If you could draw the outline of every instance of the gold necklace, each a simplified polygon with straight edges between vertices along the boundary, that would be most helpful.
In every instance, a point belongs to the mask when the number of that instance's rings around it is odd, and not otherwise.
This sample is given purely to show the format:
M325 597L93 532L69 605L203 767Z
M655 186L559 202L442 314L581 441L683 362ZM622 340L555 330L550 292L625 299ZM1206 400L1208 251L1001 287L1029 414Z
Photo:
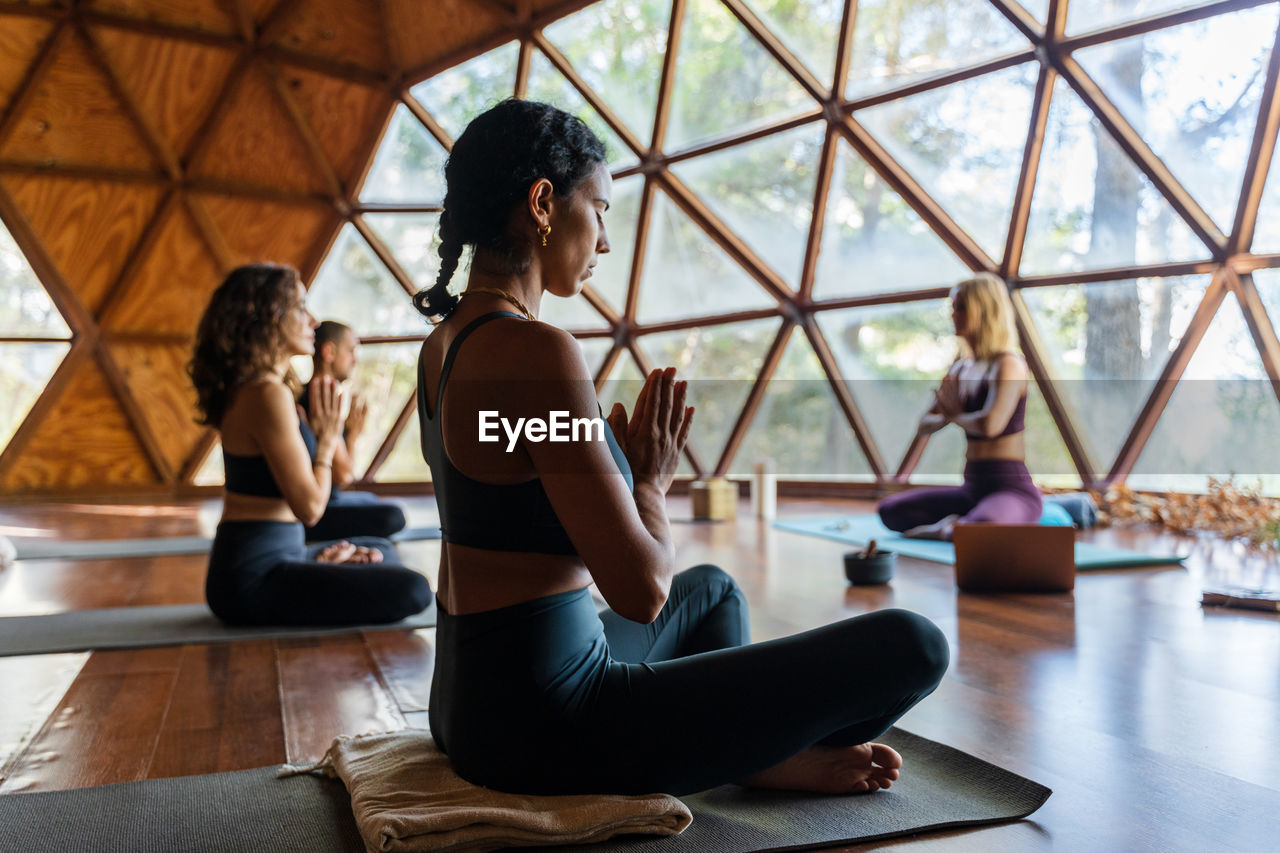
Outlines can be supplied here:
M506 300L512 303L529 320L536 320L536 318L530 310L514 295L506 291L496 288L478 287L476 288L468 288L461 296L465 296L478 293L492 295Z

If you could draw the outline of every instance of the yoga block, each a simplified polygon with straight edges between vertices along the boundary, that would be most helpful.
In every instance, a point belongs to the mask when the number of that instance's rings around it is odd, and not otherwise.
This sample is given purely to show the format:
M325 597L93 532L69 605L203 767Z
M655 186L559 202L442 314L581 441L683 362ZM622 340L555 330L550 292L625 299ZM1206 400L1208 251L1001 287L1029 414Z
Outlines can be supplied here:
M694 518L720 521L735 519L738 500L738 490L736 484L724 478L718 477L705 480L696 480L691 485L692 510Z

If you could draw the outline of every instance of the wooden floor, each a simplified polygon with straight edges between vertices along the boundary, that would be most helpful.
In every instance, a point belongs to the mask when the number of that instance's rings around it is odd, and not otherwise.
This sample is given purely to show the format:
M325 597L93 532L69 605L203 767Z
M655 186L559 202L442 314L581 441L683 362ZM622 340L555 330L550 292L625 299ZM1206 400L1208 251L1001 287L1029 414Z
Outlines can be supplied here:
M980 756L1054 788L1055 794L1029 821L884 843L862 848L943 851L1259 851L1276 849L1280 810L1280 615L1200 608L1199 593L1206 582L1280 586L1277 563L1227 542L1181 538L1148 530L1101 531L1095 539L1135 547L1190 549L1186 566L1081 573L1074 595L958 595L948 565L905 559L890 586L849 588L841 573L842 544L786 533L746 517L729 524L674 523L680 565L715 562L736 576L752 602L755 639L767 639L891 605L916 610L937 622L952 643L952 666L938 691L902 719L900 726ZM433 658L431 630L0 659L0 795L228 770L318 758L334 735L424 725ZM27 561L0 572L0 617L80 608L202 601L203 557L176 556L125 560ZM210 533L218 505L204 502L159 507L72 505L0 507L0 534L29 535L44 529L69 539ZM788 501L779 510L785 516L867 511L866 503ZM406 560L433 578L439 542L415 542L402 547ZM431 500L408 501L411 524L434 522ZM672 518L689 515L688 502L672 499Z

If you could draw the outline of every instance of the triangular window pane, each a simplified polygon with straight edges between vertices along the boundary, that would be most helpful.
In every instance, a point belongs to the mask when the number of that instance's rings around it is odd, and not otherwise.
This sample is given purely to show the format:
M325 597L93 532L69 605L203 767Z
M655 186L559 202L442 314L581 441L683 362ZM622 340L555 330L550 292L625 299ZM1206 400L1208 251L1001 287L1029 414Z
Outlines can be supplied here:
M634 412L634 406L645 379L645 375L640 369L630 351L624 348L618 355L607 379L596 397L606 417L615 403L621 403L625 408L629 416Z
M912 439L914 425L932 403L934 390L957 354L947 299L819 312L814 316L837 362L841 376L868 425L887 467L896 470Z
M1130 21L1201 5L1203 0L1126 0L1122 3L1115 0L1070 0L1067 11L1066 32L1070 34L1095 31Z
M1254 253L1273 253L1280 252L1280 164L1273 160L1259 205L1251 248Z
M498 102L513 96L519 52L519 43L513 41L445 71L413 87L410 92L431 114L453 139L457 139L471 120Z
M442 203L445 193L444 168L448 153L405 106L401 105L396 109L360 194L361 200L366 203L427 202Z
M1180 217L1064 80L1058 79L1053 94L1020 268L1023 274L1045 274L1166 262L1207 257L1209 251Z
M1223 230L1230 230L1248 157L1276 26L1277 6L1268 4L1077 51L1074 55L1157 156Z
M765 458L774 458L776 475L784 478L861 480L870 479L871 472L854 434L840 407L818 359L802 330L794 328L783 355L766 389L745 437L730 465L730 474L741 476L749 474L755 461Z
M609 168L615 170L626 168L639 162L636 154L611 128L562 74L552 64L540 51L536 50L532 52L526 95L526 99L547 102L581 118L606 145Z
M611 337L595 337L591 338L575 338L581 349L588 368L593 376L598 372L614 342Z
M14 240L4 226L0 223L0 337L71 337L70 330Z
M794 287L798 289L812 212L815 180L824 137L825 124L817 123L672 165L671 170L684 182L767 263Z
M845 142L839 142L828 199L814 289L814 299L827 299L881 292L903 291L947 284L968 276L969 270L912 208Z
M642 336L638 344L655 367L676 366L678 379L689 380L687 404L695 407L694 423L691 429L690 442L703 457L703 464L713 466L721 454L763 363L764 357L778 332L779 322L776 318L693 328Z
M699 141L736 134L817 107L815 101L718 0L689 0L682 29L665 148L671 150L686 148Z
M1048 409L1046 402L1035 380L1032 376L1028 381L1027 402L1025 416L1026 465L1038 485L1061 488L1079 487L1081 483L1079 473L1074 464L1060 432Z
M861 0L858 4L846 96L851 99L907 84L915 80L961 67L970 66L994 57L1029 48L1029 43L1010 22L985 0L950 0L944 3L904 4L898 0Z
M1127 482L1137 488L1187 492L1206 492L1209 478L1236 475L1240 484L1250 486L1261 480L1266 493L1280 494L1280 444L1274 438L1280 434L1280 407L1235 298L1226 297L1170 399Z
M691 317L775 306L776 301L660 190L653 193L637 318L642 323L654 323Z
M378 214L366 213L363 219L387 247L393 256L419 289L424 289L434 285L440 266L438 251L440 243L437 232L439 213L416 213L412 214L392 213Z
M607 234L610 244L610 251L598 256L596 269L587 284L618 313L622 313L625 307L634 251L636 229L644 182L644 177L637 175L616 181L612 185L610 205L604 219ZM581 296L563 299L548 293L543 296L540 318L564 328L598 328L604 326L604 320Z
M543 30L546 38L563 53L581 78L619 117L641 141L648 142L652 136L663 56L666 50L671 4L664 2L636 4L628 0L603 0L556 22Z
M430 482L432 478L430 469L423 456L421 444L420 421L416 414L409 420L388 457L375 474L374 478L376 482Z
M748 0L748 5L824 85L829 87L835 66L835 53L845 4L843 0Z
M1199 275L1031 288L1020 290L1043 346L1046 367L1097 472L1109 469L1204 294L1208 279Z
M311 286L308 297L308 308L319 320L338 319L353 328L360 337L408 334L421 334L427 329L427 321L414 308L409 295L392 276L352 225L348 224L343 229Z
M346 389L348 398L354 402L357 397L369 404L364 430L357 439L353 455L353 461L356 477L363 477L373 459L401 412L401 407L415 392L417 380L417 361L421 346L418 342L404 343L363 345L358 348L358 361Z
M224 461L220 441L215 444L194 476L194 484L200 486L221 486L224 482Z
M1280 270L1272 269L1260 269L1251 273L1254 283L1273 329L1280 329Z
M70 344L61 342L42 342L20 343L0 343L0 400L6 401L0 408L0 452L6 446L70 349Z
M1025 64L859 111L853 116L867 127L895 159L908 170L945 209L994 258L1002 257L1029 122L1037 65Z

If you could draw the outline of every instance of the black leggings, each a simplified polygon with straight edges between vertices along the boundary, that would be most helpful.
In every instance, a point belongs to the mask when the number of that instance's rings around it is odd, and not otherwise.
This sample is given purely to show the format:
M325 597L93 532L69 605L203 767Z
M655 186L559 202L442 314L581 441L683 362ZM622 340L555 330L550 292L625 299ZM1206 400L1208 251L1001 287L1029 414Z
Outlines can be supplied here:
M814 745L852 746L875 738L938 685L950 656L943 634L925 618L903 610L879 611L774 641L748 645L746 600L732 579L714 566L698 566L676 576L668 602L653 625L640 625L608 612L599 617L587 590L577 590L478 614L452 616L439 610L436 667L430 699L431 732L462 778L493 789L532 794L692 792L743 779Z
M217 527L206 580L206 599L215 616L229 624L330 626L395 622L429 607L433 596L425 577L399 564L398 554L390 541L357 537L348 541L382 551L385 561L377 564L338 564L315 562L314 557L327 543L306 546L301 523L266 521L224 521Z
M365 492L337 492L331 498L321 519L312 527L306 528L306 541L331 541L363 536L387 539L407 526L403 510L395 504L381 501L375 495Z

